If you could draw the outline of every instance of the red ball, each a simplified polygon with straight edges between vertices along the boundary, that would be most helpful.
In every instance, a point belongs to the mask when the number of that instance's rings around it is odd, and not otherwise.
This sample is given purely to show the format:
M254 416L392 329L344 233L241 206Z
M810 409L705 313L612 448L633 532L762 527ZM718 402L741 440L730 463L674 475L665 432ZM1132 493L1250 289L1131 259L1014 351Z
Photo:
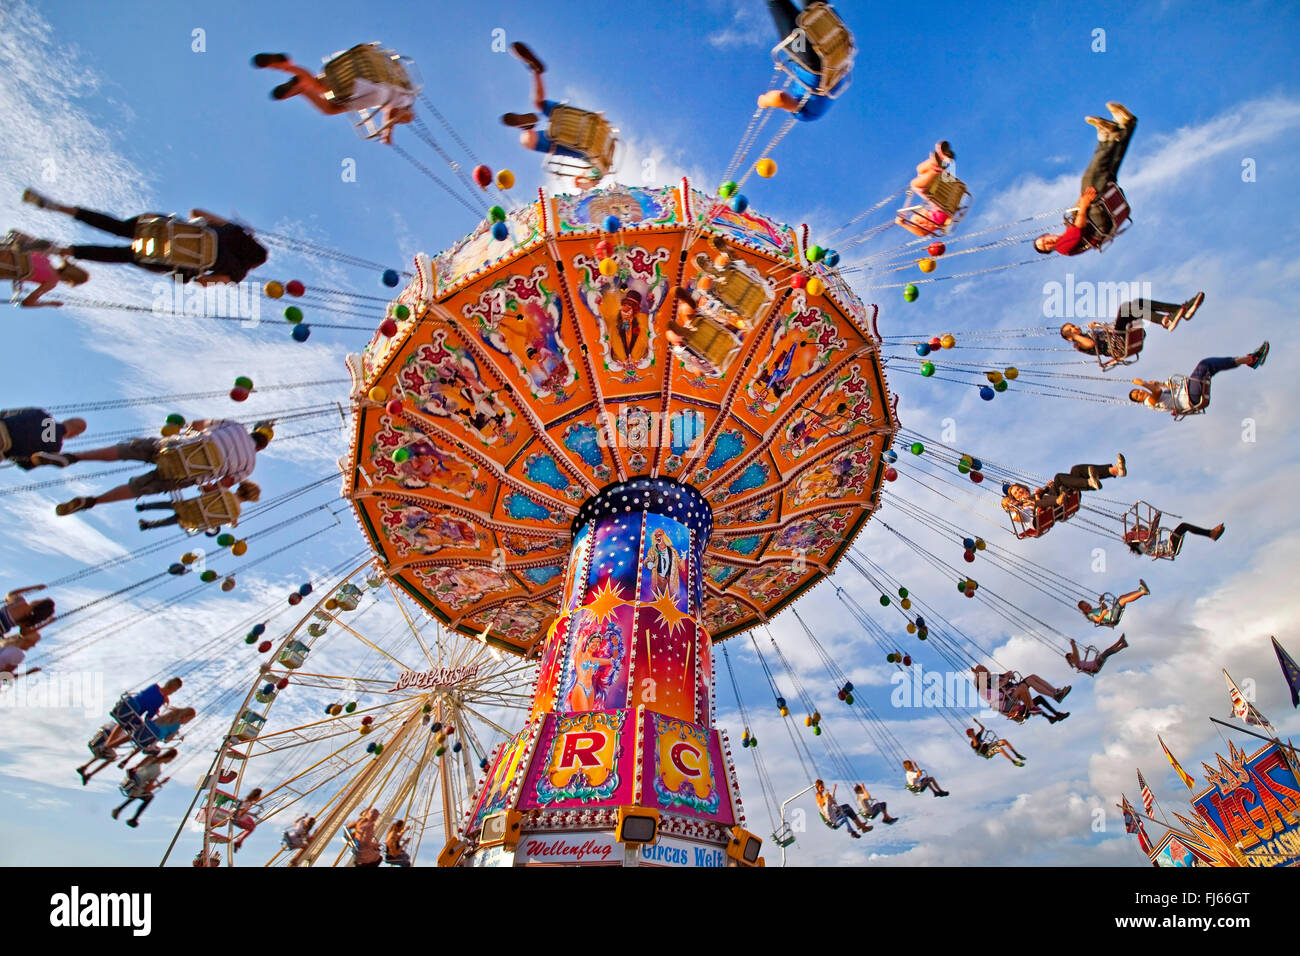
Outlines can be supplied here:
M975 589L967 588L964 592L966 597L973 598L975 593Z
M289 595L288 600L289 605L296 605L300 603L302 599L302 596L296 592L294 592Z
M286 689L290 682L288 678L286 677L280 679L277 683L276 687L280 690Z
M397 333L398 329L397 322L391 318L387 318L380 324L380 333L386 337L392 337Z
M258 645L258 649L259 653L264 653L270 650L272 646L272 642L268 640L267 641L263 641Z
M969 563L974 562L975 558L975 551L965 551L963 556L965 561Z
M608 240L602 239L595 244L595 252L598 258L602 259L611 257L613 253L613 246Z
M942 342L940 337L936 336L929 340L929 345L932 351L939 351L942 347Z
M230 397L233 401L240 402L246 401L250 394L248 389L236 385L230 392Z
M392 415L399 415L402 411L402 405L401 401L397 399L393 399L387 403L386 408L387 412Z
M480 188L485 189L491 184L493 178L492 171L485 165L479 165L474 168L472 175L475 182Z
M976 471L970 472L970 477L971 481L978 484L982 482L984 478L983 473Z
M303 295L305 291L305 286L300 280L291 280L285 284L285 291L292 296L299 297Z
M790 281L791 287L795 289L803 289L807 286L808 277L802 273L798 273L793 275Z
M906 666L910 666L912 662L910 655L904 655L902 663Z
M941 257L946 251L946 247L944 243L940 242L936 242L929 245L927 250L930 256L935 257Z
M892 467L885 468L884 476L886 480L891 482L897 479L898 475L897 471Z
M368 715L363 717L361 721L362 725L370 725L374 720L373 716Z

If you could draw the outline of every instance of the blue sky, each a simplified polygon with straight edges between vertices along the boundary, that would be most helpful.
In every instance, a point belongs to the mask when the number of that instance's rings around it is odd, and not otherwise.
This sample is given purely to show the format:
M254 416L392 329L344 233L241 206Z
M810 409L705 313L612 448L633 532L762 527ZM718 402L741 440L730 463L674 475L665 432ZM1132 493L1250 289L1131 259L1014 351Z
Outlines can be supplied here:
M1026 769L977 761L937 717L888 712L887 668L827 597L803 604L817 633L917 757L955 794L941 803L904 793L897 770L873 754L852 720L833 725L865 780L906 822L857 842L819 828L801 836L790 862L820 864L965 862L1134 865L1143 862L1112 808L1140 765L1168 808L1180 795L1153 736L1159 730L1190 771L1223 745L1204 717L1227 711L1219 667L1258 684L1260 707L1285 731L1297 731L1266 635L1300 651L1291 573L1300 549L1286 501L1297 473L1291 388L1297 366L1279 326L1294 314L1299 239L1289 198L1297 172L1300 84L1286 44L1300 16L1271 4L930 5L919 22L915 8L842 3L861 49L852 89L821 122L798 125L777 149L778 177L746 184L755 209L824 233L896 190L937 137L950 139L975 197L970 232L1070 204L1094 141L1082 118L1117 97L1141 117L1121 178L1135 210L1132 232L1105 253L924 286L918 303L878 290L885 336L1042 325L1042 286L1071 270L1079 281L1151 281L1156 297L1179 299L1204 288L1208 300L1194 322L1169 335L1156 330L1135 373L1151 379L1188 371L1203 355L1242 354L1270 336L1275 349L1265 370L1229 372L1216 384L1211 414L1179 423L1138 409L1009 393L983 404L967 388L891 371L904 426L932 436L952 417L961 448L1040 474L1125 451L1132 474L1105 494L1154 501L1201 524L1228 523L1220 543L1193 540L1175 565L1140 563L1076 528L1015 548L1094 590L1125 590L1142 574L1154 590L1124 621L1132 646L1096 681L1076 680L1068 724L1002 728L1031 759ZM609 3L593 11L554 3L376 4L13 4L0 11L0 98L9 128L0 140L0 210L6 226L71 239L69 222L18 203L23 185L113 213L204 208L401 268L416 251L436 252L474 226L465 210L392 152L355 138L344 120L267 98L279 76L248 68L253 52L285 51L306 65L353 43L379 38L415 59L437 107L486 164L515 170L523 197L541 183L540 170L497 117L528 106L527 74L512 57L492 51L494 29L536 47L556 96L607 111L629 143L623 178L716 184L771 72L767 51L777 38L760 2L712 0L698 3ZM196 668L191 702L210 705L211 726L186 741L187 761L134 833L106 816L115 799L107 773L83 792L72 772L97 721L76 710L0 714L0 862L156 863L230 710L229 695L253 678L253 657L208 639L363 547L330 482L277 512L277 520L318 505L318 512L257 542L249 560L328 526L329 530L241 576L239 590L172 607L98 640L60 666L100 674L108 697L179 667ZM343 379L342 355L363 345L365 333L321 330L300 346L270 317L256 330L110 311L13 311L1 407L226 389L239 373L274 384ZM114 480L102 478L5 496L0 571L10 586L62 577L145 544L126 506L55 520L53 502ZM880 527L870 527L858 545L1015 668L1066 681L1064 663L922 564ZM347 439L325 413L280 430L308 436L273 446L257 475L271 495L329 474ZM733 641L730 653L780 794L802 788L752 652ZM381 294L377 275L275 254L260 276ZM235 410L227 400L87 413L92 432L154 431L169 410L192 417ZM176 557L169 550L65 586L59 606L74 607L152 575ZM1095 642L1075 614L989 569L975 576L1068 633ZM187 577L50 635L43 654L191 587ZM895 492L974 530L971 515L899 482L881 516L951 562L960 558L888 505ZM796 623L778 620L776 636L834 722L833 694ZM343 401L345 384L253 396L240 415ZM101 266L84 294L119 302L147 302L148 281ZM750 820L766 822L748 753L736 751ZM962 270L1026 259L1024 246L959 259ZM726 679L718 681L719 725L741 731ZM876 594L847 567L836 578L871 611ZM4 472L0 490L67 474ZM442 176L440 161L401 130L397 140ZM1108 572L1091 571L1096 546L1107 547ZM1106 53L1091 52L1093 30L1105 29ZM356 160L356 183L341 180L344 160ZM203 29L207 52L191 51L193 30ZM1255 159L1256 181L1241 181L1245 158ZM1109 812L1105 830L1092 829L1094 808ZM1254 419L1256 441L1241 441L1245 418Z

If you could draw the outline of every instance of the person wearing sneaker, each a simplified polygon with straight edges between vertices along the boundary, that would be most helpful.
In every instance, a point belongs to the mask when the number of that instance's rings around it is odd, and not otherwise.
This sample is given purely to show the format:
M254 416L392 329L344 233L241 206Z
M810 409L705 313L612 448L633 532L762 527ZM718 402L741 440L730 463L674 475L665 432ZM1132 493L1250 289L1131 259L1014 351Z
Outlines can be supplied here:
M989 759L999 754L1004 756L1017 767L1024 767L1026 758L1014 748L1007 739L998 737L993 731L989 730L978 720L974 719L978 732L973 728L967 728L965 732L969 739L971 748L979 756Z
M859 817L863 820L871 820L880 814L883 823L891 825L897 822L899 818L895 816L889 816L885 801L875 801L862 783L856 783L853 788L859 808Z
M1114 121L1088 116L1085 121L1097 129L1098 142L1091 161L1082 177L1082 192L1076 205L1078 210L1074 220L1061 234L1042 234L1033 241L1034 248L1041 254L1055 253L1070 256L1086 252L1089 247L1083 240L1083 229L1091 223L1094 228L1104 232L1110 228L1109 216L1104 209L1097 209L1097 196L1116 180L1138 119L1120 103L1113 102L1105 104Z
M1204 292L1197 292L1194 297L1181 304L1176 304L1141 298L1130 301L1120 307L1113 325L1108 326L1097 322L1089 323L1087 333L1073 323L1062 324L1060 331L1061 336L1072 344L1077 351L1094 356L1111 357L1111 340L1109 336L1092 334L1098 331L1112 331L1122 335L1135 320L1149 320L1158 322L1167 329L1172 329L1179 321L1190 320L1204 301Z
M935 797L945 797L950 795L948 791L944 790L933 777L928 775L916 764L910 760L904 760L902 764L905 771L906 788L911 792L920 793L928 789L932 792Z
M1177 525L1170 534L1165 549L1161 548L1160 538L1158 534L1149 533L1138 535L1131 532L1125 535L1125 540L1134 555L1156 555L1158 550L1162 552L1166 549L1172 557L1180 552L1185 534L1191 534L1208 537L1213 541L1217 541L1225 532L1225 525L1221 523L1212 528L1208 529L1184 521ZM1157 528L1162 514L1157 511L1151 523L1151 528Z
M161 264L142 260L132 245L112 246L78 244L51 250L57 255L90 261L131 264L148 271L180 275L184 281L195 281L203 285L221 283L242 282L249 272L267 261L267 250L253 239L251 231L204 210L194 209L190 211L190 220L211 230L216 239L216 257L211 267L201 274L195 269ZM29 188L24 191L22 200L37 207L70 216L96 229L129 240L134 240L140 216L120 220L100 212L55 202Z
M1099 653L1093 647L1089 647L1081 654L1075 641L1070 639L1071 650L1065 654L1065 659L1076 671L1094 676L1099 672L1108 658L1129 646L1126 640L1126 635L1121 634L1120 638L1110 647Z
M138 826L139 818L152 801L157 790L168 781L170 777L159 779L160 773L165 765L175 759L178 753L176 749L168 749L157 755L148 756L135 767L128 770L121 789L128 799L112 811L111 816L117 820L121 812L131 803L137 800L141 803L133 816L125 822L128 826L134 828Z
M1056 723L1069 717L1069 712L1058 712L1047 699L1049 695L1057 704L1068 695L1071 689L1070 684L1058 689L1034 673L1022 678L1015 672L1004 672L998 675L995 682L991 673L985 665L977 664L971 668L974 683L979 694L1007 718L1020 723L1035 715L1045 716L1049 723ZM1040 696L1031 696L1030 690L1038 691Z
M90 274L66 258L56 267L47 254L54 246L50 241L32 238L16 231L10 231L0 242L0 281L8 280L14 283L16 293L25 284L35 284L36 288L20 299L17 304L25 308L48 307L61 307L63 302L43 299L62 283L73 287L80 286L89 280Z
M1071 467L1069 473L1057 473L1050 484L1059 492L1069 490L1101 490L1103 481L1107 478L1120 478L1126 475L1126 462L1123 454L1118 454L1115 464L1099 465L1079 464Z
M1138 589L1119 596L1112 605L1105 602L1105 595L1100 596L1098 600L1098 606L1094 608L1087 602L1082 600L1078 602L1079 610L1091 621L1098 626L1115 627L1122 617L1126 606L1142 597L1150 594L1150 590L1146 583L1140 579Z
M860 838L859 827L865 832L874 829L869 825L864 825L858 819L852 808L847 804L838 803L835 798L836 786L828 794L823 780L817 779L814 784L815 790L814 795L820 812L827 824L833 829L839 829L842 825L853 838Z
M354 78L351 93L347 98L335 98L324 75L318 75L292 62L287 54L275 53L259 53L252 58L252 65L257 68L267 68L289 73L291 78L273 89L271 99L280 100L303 95L323 114L336 115L370 109L382 110L382 121L378 135L379 140L386 145L391 144L393 127L413 121L416 92L390 83L379 82L360 77Z
M546 132L536 128L544 118L549 118L560 103L547 98L543 78L546 66L527 45L521 42L513 42L510 51L526 65L532 75L532 95L535 112L527 113L505 113L501 119L504 124L521 130L519 141L524 148L541 153L558 155L587 162L590 158L579 150L553 142ZM575 184L583 189L596 185L600 177L594 175L575 178Z
M1217 373L1245 365L1255 370L1263 366L1269 351L1269 342L1265 341L1253 353L1238 357L1214 357L1203 359L1183 381L1177 385L1169 380L1161 381L1149 381L1134 379L1133 384L1139 387L1130 391L1129 396L1131 401L1155 410L1167 412L1177 417L1206 410L1210 403L1210 380Z
M0 451L6 459L25 471L44 464L63 465L67 463L59 454L64 440L82 435L88 425L82 418L70 418L61 422L44 409L34 407L0 411Z

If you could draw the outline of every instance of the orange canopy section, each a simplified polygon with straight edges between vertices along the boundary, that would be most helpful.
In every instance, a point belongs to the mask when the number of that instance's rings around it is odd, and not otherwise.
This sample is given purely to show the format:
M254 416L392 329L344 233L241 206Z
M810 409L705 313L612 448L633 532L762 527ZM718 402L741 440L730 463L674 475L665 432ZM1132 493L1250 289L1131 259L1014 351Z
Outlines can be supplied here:
M446 625L521 655L539 647L555 615L571 538L570 523L582 502L610 483L644 475L677 479L701 489L714 509L716 529L705 558L705 623L715 642L760 624L830 573L875 506L883 474L882 454L896 431L894 408L881 367L873 306L863 306L833 269L805 262L796 231L752 211L741 213L683 183L680 188L613 187L574 196L546 196L507 215L508 238L494 240L490 221L437 258L416 257L416 277L389 309L399 328L392 338L377 333L362 355L351 357L355 432L344 470L344 489L369 540L394 581Z

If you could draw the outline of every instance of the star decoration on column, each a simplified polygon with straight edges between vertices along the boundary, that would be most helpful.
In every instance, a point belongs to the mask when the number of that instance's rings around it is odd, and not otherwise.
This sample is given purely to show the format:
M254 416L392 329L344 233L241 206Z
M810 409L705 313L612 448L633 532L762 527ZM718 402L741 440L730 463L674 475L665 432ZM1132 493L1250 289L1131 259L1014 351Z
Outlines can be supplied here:
M674 635L681 622L690 616L678 608L674 598L665 590L658 594L655 602L643 606L656 610L658 618L665 626L670 637Z
M617 586L608 580L594 591L591 598L585 606L595 617L598 623L602 624L613 615L619 607L626 606L630 603L623 599Z

